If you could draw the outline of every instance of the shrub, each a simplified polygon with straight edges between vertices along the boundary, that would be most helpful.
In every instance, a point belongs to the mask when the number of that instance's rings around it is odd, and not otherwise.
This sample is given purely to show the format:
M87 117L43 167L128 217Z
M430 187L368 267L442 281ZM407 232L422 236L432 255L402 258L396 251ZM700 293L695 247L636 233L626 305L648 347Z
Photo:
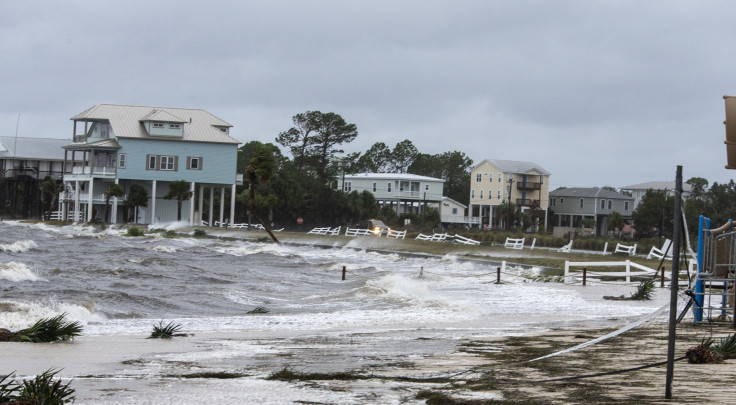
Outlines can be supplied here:
M13 332L5 330L0 330L0 341L7 341L39 343L62 341L71 340L80 335L83 327L76 321L65 321L66 313L50 318L43 318L30 327Z
M132 228L128 228L128 230L125 236L133 237L137 237L144 236L144 231L139 228L135 227L130 227Z
M21 383L17 383L13 381L4 382L8 377L0 378L0 403L35 404L60 405L65 403L74 402L74 389L70 387L70 383L62 384L60 380L53 377L59 372L50 369L46 371L30 380L25 380Z
M173 321L169 322L167 325L163 326L163 320L161 320L159 324L153 326L153 330L151 334L148 338L151 339L155 338L164 339L169 339L180 334L176 333L181 330L181 324L174 324Z
M195 229L193 232L193 236L196 237L205 237L207 234L205 230L201 229Z

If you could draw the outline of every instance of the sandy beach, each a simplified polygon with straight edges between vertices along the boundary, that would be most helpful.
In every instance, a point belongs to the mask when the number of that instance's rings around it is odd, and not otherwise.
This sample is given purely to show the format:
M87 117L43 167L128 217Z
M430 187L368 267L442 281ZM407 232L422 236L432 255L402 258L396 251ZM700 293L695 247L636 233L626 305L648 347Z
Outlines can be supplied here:
M521 317L499 315L493 328L435 329L431 326L393 329L343 328L337 323L329 329L269 329L245 331L199 332L169 340L152 340L141 332L83 335L72 342L46 344L0 343L0 370L24 378L54 368L75 390L76 404L248 403L277 404L303 403L328 404L518 403L523 404L628 403L704 403L735 403L736 393L729 389L734 369L733 359L719 364L696 365L681 361L675 364L674 400L665 400L665 366L657 366L629 372L619 372L666 360L667 311L631 330L597 344L540 361L527 362L595 339L633 322L642 317L583 318L569 313L536 317L530 312ZM678 326L677 357L706 337L719 339L734 331L727 327L692 326L687 318ZM602 301L604 295L626 295L633 290L630 286L599 285L586 287L555 285L556 290L568 290L590 303ZM358 243L355 239L312 237L284 234L279 235L286 244L343 247ZM356 248L421 253L421 244L363 238ZM646 304L652 311L668 303L669 290L657 288L653 301ZM254 238L251 232L214 230L212 236L240 239ZM571 378L608 372L612 374L581 378ZM623 302L615 305L641 305Z

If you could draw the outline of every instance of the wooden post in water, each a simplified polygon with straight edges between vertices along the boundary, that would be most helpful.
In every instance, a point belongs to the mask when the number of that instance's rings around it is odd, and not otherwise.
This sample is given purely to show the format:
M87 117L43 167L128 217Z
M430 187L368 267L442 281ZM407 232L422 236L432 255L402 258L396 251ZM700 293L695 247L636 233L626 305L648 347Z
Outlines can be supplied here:
M586 286L587 272L587 268L583 268L583 276L582 285L585 286Z
M500 284L501 282L501 267L497 267L497 282L495 283Z
M663 288L664 288L665 284L665 268L663 265L661 268L661 278L660 287Z
M343 281L346 280L346 266L343 266L342 269L342 279Z

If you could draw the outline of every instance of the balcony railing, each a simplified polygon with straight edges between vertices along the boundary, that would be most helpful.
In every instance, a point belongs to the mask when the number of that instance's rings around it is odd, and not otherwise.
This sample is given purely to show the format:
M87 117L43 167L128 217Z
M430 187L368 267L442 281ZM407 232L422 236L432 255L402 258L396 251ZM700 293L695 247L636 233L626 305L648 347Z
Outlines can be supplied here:
M107 176L114 177L116 174L116 166L95 166L91 167L87 166L76 166L72 168L71 174L81 176L89 175L102 176Z
M61 192L60 196L62 200L71 201L76 201L76 192ZM92 198L93 202L106 202L106 195L103 193L93 193ZM79 200L86 203L89 199L89 193L85 192L81 192L79 195ZM118 198L118 204L122 204L128 198L127 194L124 195ZM111 197L109 202L113 203L115 197Z
M541 190L542 183L534 182L518 182L517 185L517 190L528 191Z
M516 205L519 206L530 206L528 207L535 206L539 206L540 202L540 200L526 199L516 199Z
M405 198L419 198L421 195L420 191L397 191L399 192L395 192L394 196L396 197Z

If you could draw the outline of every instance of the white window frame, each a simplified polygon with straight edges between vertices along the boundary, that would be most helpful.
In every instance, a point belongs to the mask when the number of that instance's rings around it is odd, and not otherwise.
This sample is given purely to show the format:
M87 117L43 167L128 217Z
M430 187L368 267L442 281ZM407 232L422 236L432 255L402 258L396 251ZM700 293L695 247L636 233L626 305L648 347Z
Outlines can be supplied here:
M346 192L350 192L352 187L352 183L349 181L345 181L343 185L343 191Z
M393 183L389 182L387 184L387 192L389 192L390 194L391 190L392 184Z
M187 157L187 169L190 170L202 170L202 157ZM196 161L197 163L195 168L194 162Z
M159 170L166 171L174 171L175 169L175 160L176 162L175 156L171 156L163 155L160 158L159 166Z
M118 157L118 168L123 169L127 168L126 167L127 159L127 154L125 153L120 153Z
M169 125L169 129L179 129L181 128L181 124L175 123L170 123Z
M480 182L482 181L482 177L481 173L477 173L476 176L476 182Z
M372 191L375 193L377 190L377 184L378 183L374 182L372 184Z
M157 156L155 155L149 155L148 157L147 166L147 170L156 170L157 168L157 164L156 166L157 160Z
M481 190L483 189L479 190L479 199L481 199L482 201L483 197L483 190Z
M164 128L164 124L159 122L156 122L152 123L152 125L153 128L162 129Z
M471 189L471 199L474 199L475 197L475 190L473 189Z
M606 205L608 205L607 209L610 210L612 209L612 200L608 200L608 204Z
M624 204L624 210L627 211L629 210L629 201L625 201Z

